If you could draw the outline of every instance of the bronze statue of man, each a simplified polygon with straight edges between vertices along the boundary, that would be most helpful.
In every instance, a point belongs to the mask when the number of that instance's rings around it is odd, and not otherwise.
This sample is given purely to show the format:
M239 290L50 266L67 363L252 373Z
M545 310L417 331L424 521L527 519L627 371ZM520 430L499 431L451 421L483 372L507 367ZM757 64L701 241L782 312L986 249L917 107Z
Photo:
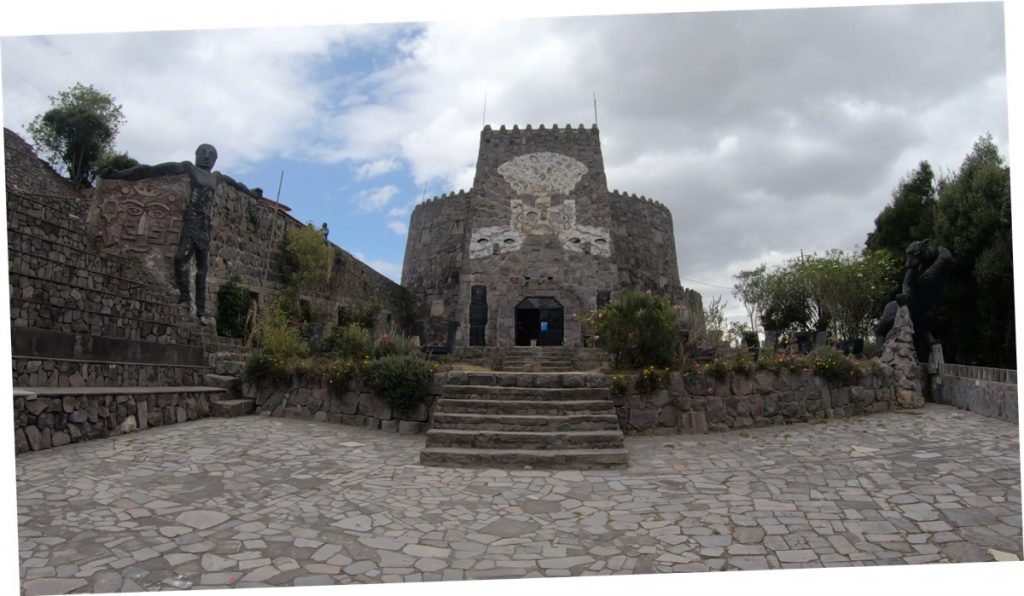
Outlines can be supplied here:
M178 248L174 261L176 283L179 291L179 305L190 308L190 282L188 278L190 262L194 257L196 262L195 291L196 315L202 319L205 311L206 281L209 262L209 247L212 235L212 217L214 198L218 182L222 181L247 194L254 196L252 191L244 185L221 173L212 171L218 152L212 145L203 143L196 148L195 164L188 162L168 162L152 166L140 165L123 170L104 170L98 174L103 179L136 180L150 177L188 173L190 180L190 193L183 218Z

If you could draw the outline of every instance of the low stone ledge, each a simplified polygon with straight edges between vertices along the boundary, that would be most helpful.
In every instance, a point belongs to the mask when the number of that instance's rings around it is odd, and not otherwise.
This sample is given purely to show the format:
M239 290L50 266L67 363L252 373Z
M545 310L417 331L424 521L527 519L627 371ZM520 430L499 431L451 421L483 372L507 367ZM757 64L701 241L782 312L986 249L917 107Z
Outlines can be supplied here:
M14 389L15 445L16 453L59 447L70 443L125 434L152 427L178 423L210 416L212 403L226 392L222 389L207 387L171 387L147 389L142 387L70 388L39 387Z
M335 423L401 434L421 434L430 428L432 407L439 395L439 389L443 381L433 383L436 393L431 393L423 403L417 404L404 411L396 410L384 399L357 380L352 382L341 395L334 394L321 382L306 380L294 380L289 384L257 386L246 382L242 388L242 395L255 400L255 415L306 419ZM435 377L442 378L443 372Z
M778 372L757 371L748 375L730 373L725 379L715 379L704 373L670 373L668 387L651 392L618 394L613 391L613 401L621 428L625 434L691 434L785 424L895 410L899 407L895 389L884 376L868 375L852 386L833 386L810 372ZM625 387L635 387L635 376L626 376Z

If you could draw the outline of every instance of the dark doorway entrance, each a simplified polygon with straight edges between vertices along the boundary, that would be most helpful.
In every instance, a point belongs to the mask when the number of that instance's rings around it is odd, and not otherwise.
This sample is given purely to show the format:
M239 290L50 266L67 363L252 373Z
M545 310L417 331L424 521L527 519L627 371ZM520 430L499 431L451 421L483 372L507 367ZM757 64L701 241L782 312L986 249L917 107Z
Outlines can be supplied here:
M537 346L561 346L563 342L563 332L564 310L561 304L553 298L547 297L533 297L525 299L515 307L515 346L529 346L534 339Z

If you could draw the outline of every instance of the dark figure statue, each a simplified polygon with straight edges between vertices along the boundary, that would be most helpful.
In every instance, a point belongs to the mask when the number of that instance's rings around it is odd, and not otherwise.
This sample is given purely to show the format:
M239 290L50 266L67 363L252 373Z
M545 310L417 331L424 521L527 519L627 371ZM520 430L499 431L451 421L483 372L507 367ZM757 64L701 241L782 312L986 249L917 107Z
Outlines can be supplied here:
M196 262L195 291L197 316L203 317L205 312L206 280L209 262L209 247L212 234L212 215L214 198L218 182L223 182L251 196L257 195L244 185L221 173L212 171L217 155L216 149L211 144L201 144L196 150L195 164L188 162L168 162L152 166L140 165L124 170L102 170L98 176L107 179L132 180L185 173L190 177L190 194L183 218L179 244L174 262L176 283L179 291L179 304L187 308L190 304L190 283L188 277L190 262L194 256Z
M899 306L908 305L914 329L914 342L919 362L927 362L931 351L931 345L936 341L931 334L932 324L932 310L941 297L948 268L953 259L951 254L945 247L931 247L926 239L910 243L906 251L907 256L906 267L901 293L892 301L886 305L875 330L877 342L881 345L894 323Z

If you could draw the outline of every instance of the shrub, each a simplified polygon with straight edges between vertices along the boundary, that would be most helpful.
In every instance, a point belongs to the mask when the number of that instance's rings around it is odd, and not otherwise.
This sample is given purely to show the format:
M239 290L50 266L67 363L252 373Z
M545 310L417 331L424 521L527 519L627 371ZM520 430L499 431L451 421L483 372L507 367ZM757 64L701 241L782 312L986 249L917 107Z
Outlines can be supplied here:
M721 358L715 357L705 368L706 374L717 380L724 380L728 375L732 368L729 362Z
M672 364L678 341L676 315L668 301L663 297L632 291L621 293L616 300L600 310L590 313L583 318L582 323L596 333L597 344L611 355L613 368L631 368L638 369L648 366L666 367Z
M332 328L325 336L322 343L324 351L335 354L343 358L356 359L364 359L370 357L374 352L374 340L369 331L356 323L351 323L345 326Z
M379 396L386 400L391 407L399 411L405 411L424 400L429 393L434 369L428 362L422 359L408 356L391 356L369 362L364 365L363 377L368 386Z
M772 350L762 350L758 356L755 365L757 370L762 370L777 373L782 369L782 359L781 355L776 355Z
M359 370L359 366L355 361L348 359L338 359L330 362L325 366L324 375L324 380L330 392L334 395L340 397L347 389L350 382L358 376Z
M402 356L416 354L418 351L409 338L396 334L393 330L383 334L374 341L373 348L373 358L379 358L398 355Z
M299 294L315 292L327 286L330 280L333 263L333 251L325 241L321 232L310 223L300 228L286 230L282 243L283 271L286 284L294 298Z
M288 380L293 376L300 360L307 357L309 353L309 346L302 338L298 329L290 325L287 317L279 305L273 305L257 318L252 337L256 347L251 353L246 365L245 372L246 379L251 381L270 380L280 382Z
M755 369L755 365L748 350L741 348L738 353L732 369L737 373L744 375L749 375L753 373Z
M658 369L652 365L644 368L637 377L636 382L636 389L638 393L652 393L668 385L668 379L669 371L666 369Z
M629 393L629 386L625 376L621 374L611 375L611 380L610 391L612 396L617 397L623 397Z
M217 290L217 309L216 322L218 335L236 338L244 338L249 330L247 323L253 300L250 291L239 283L237 276L233 276Z
M828 347L821 347L814 350L808 355L807 360L814 373L828 382L837 385L848 385L858 382L863 375L863 371L857 366L855 362L838 351Z

